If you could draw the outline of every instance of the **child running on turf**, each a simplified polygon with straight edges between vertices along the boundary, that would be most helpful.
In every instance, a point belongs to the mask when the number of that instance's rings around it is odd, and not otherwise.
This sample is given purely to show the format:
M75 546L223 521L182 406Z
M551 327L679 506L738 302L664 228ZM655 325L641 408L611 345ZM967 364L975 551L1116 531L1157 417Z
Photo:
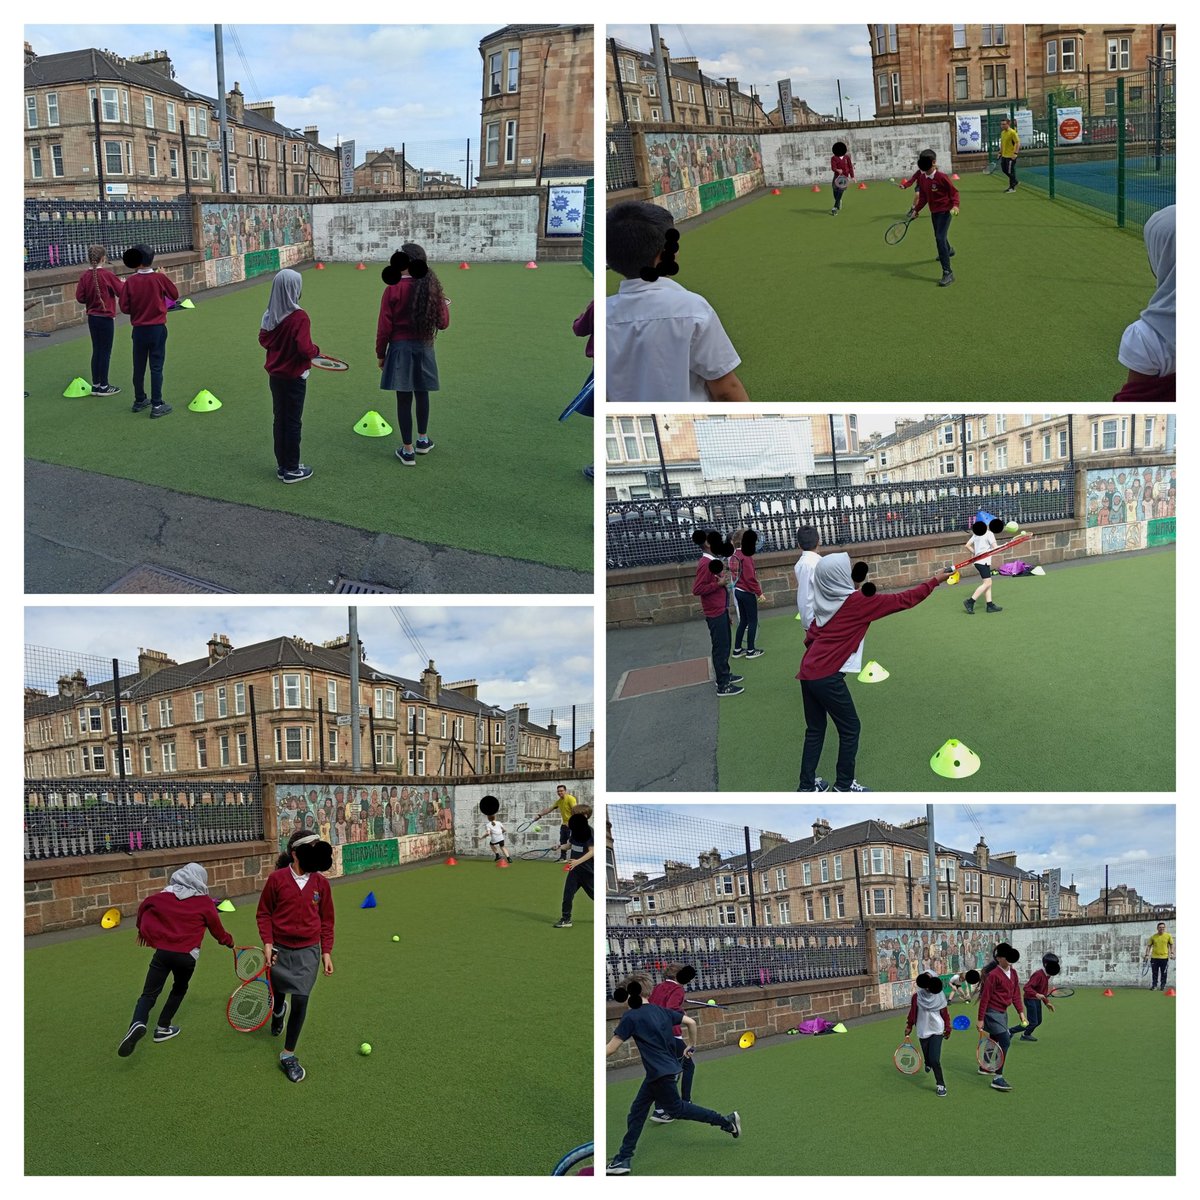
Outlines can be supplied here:
M747 401L747 394L735 371L741 361L710 303L668 278L678 272L679 235L668 210L646 201L619 202L607 211L607 267L623 277L617 295L607 298L607 400L612 401Z
M322 872L332 867L332 847L316 833L298 829L288 840L287 851L278 857L275 871L268 876L258 903L257 925L271 969L270 977L275 1006L270 1024L271 1037L278 1037L288 1023L279 1066L290 1082L300 1083L306 1074L295 1053L319 967L323 966L325 976L333 974L334 909L329 882ZM287 996L291 995L291 1010L289 1018Z
M648 1003L670 1010L685 1011L685 985L695 978L696 973L694 968L670 962L666 968L667 978L656 984L648 996ZM673 1029L681 1077L681 1098L685 1103L690 1102L695 1068L693 1049L684 1038L681 1025L676 1024ZM671 1123L674 1119L657 1102L650 1119L656 1123Z
M733 657L757 658L764 652L754 646L758 624L757 604L762 594L762 587L757 578L753 558L757 548L758 533L749 528L742 535L739 546L734 552L730 561L730 570L733 580L733 596L738 619L734 642ZM746 649L742 649L743 633L746 637Z
M1034 1032L1042 1023L1042 1010L1043 1006L1052 1012L1056 1010L1049 998L1052 987L1051 978L1058 975L1061 969L1059 957L1051 951L1042 956L1042 967L1031 975L1024 985L1023 996L1028 1025L1009 1028L1010 1036L1020 1035L1019 1040L1025 1042L1037 1042L1037 1038L1033 1036Z
M172 406L163 402L162 396L167 336L166 315L169 303L178 300L179 292L169 277L153 268L154 250L146 245L140 244L127 249L122 260L136 272L125 279L119 300L121 311L130 315L132 330L134 403L130 411L137 413L149 408L151 418L160 418L172 412ZM147 364L150 370L151 392L148 399L144 387Z
M404 243L381 273L386 286L382 297L376 337L376 353L382 375L380 389L396 392L397 418L402 444L396 451L396 458L405 466L415 466L417 454L428 454L436 445L428 436L429 393L441 388L433 344L438 332L450 327L449 301L445 296L439 279L428 267L426 252L418 243ZM413 399L416 403L416 441L413 440Z
M693 542L703 548L701 557L697 564L692 593L701 599L702 611L709 629L717 691L719 697L740 695L745 689L741 687L742 677L731 673L729 665L730 651L730 625L728 611L728 593L724 579L725 565L720 555L731 556L734 549L717 530L693 532Z
M214 902L208 892L208 878L205 868L196 863L189 863L172 873L168 887L142 900L136 917L138 945L154 947L142 993L136 1003L131 1023L118 1048L118 1055L128 1057L146 1032L149 1015L168 977L173 977L172 988L160 1012L153 1036L155 1043L173 1039L181 1031L172 1022L188 990L206 930L222 945L232 948L235 940L223 927Z
M963 601L964 607L969 615L973 615L976 601L982 596L986 599L985 612L990 613L998 613L1004 609L994 604L992 598L992 582L993 574L990 553L987 557L973 564L983 581L972 595ZM971 557L996 549L998 545L995 535L983 520L976 520L971 527L971 535L965 544Z
M273 279L268 307L262 317L258 338L266 353L265 369L268 374L274 414L274 451L277 463L277 479L286 484L301 482L311 477L314 471L300 462L300 451L303 411L312 359L320 354L319 348L312 342L309 316L299 305L303 280L299 272L284 268Z
M579 337L586 337L585 355L590 361L594 359L594 301L589 301L587 308L573 321L573 333ZM590 480L594 480L594 465L589 465L583 469L584 477ZM594 408L590 400L585 409L580 408L580 415L591 416ZM594 372L589 372L589 381L593 378Z
M935 1074L936 1094L939 1098L948 1095L940 1062L942 1040L950 1038L951 1028L949 1009L940 976L923 972L916 979L916 990L911 999L905 1026L905 1037L908 1038L915 1025L923 1056L925 1071Z
M797 589L796 598L797 610L805 630L813 623L812 574L821 557L816 551L820 543L819 531L813 526L799 526L798 531L798 544L802 552L794 567Z
M925 205L929 206L938 256L943 273L938 286L947 286L956 281L949 262L955 253L948 240L948 236L951 218L959 213L959 193L949 178L936 168L936 153L928 148L918 157L918 171L910 183L915 185L917 194L909 212L909 217L915 217Z
M573 903L576 892L582 888L589 899L594 900L594 834L587 816L582 812L574 812L568 822L570 837L570 858L565 865L567 872L563 890L561 919L555 923L555 928L571 928Z
M741 1131L740 1115L735 1111L726 1116L681 1100L675 1084L679 1063L675 1047L674 1027L682 1025L688 1050L694 1048L696 1022L681 1011L643 1002L643 983L636 977L617 988L613 997L619 1002L628 1001L629 1009L618 1023L606 1047L606 1056L614 1054L627 1039L634 1038L646 1074L628 1113L626 1134L617 1153L608 1164L606 1174L627 1176L631 1171L631 1161L647 1117L654 1106L673 1120L687 1120L715 1125L738 1139Z
M86 306L88 327L92 346L91 365L92 394L103 396L118 394L121 389L109 383L109 369L113 344L117 303L123 288L122 280L103 265L107 262L107 253L104 245L95 244L88 246L88 259L90 267L79 279L75 295L76 301Z
M833 144L830 164L833 175L833 182L832 187L834 200L831 216L839 215L842 198L845 190L849 189L849 182L855 177L853 164L846 144L839 140ZM838 179L844 177L848 181L844 186L839 188L837 184Z
M991 1088L1008 1092L1011 1088L1003 1073L1011 1039L1007 1019L1007 1008L1011 1004L1023 1019L1022 989L1015 965L1021 955L1009 943L1000 943L994 950L994 960L985 967L980 991L977 1028L980 1033L985 1033L1000 1046L1002 1058L999 1070L994 1073L980 1066L978 1074L991 1076Z
M977 996L976 986L980 983L980 973L973 969L962 972L953 973L948 983L950 991L949 1002L953 1003L959 1000L969 1002Z
M494 861L499 862L503 859L511 864L511 858L505 848L505 829L497 817L493 817L486 823L486 835L489 840L489 845L494 857Z
M864 562L851 567L848 554L840 553L823 556L813 572L814 620L806 632L804 654L796 678L800 680L806 724L798 791L827 791L830 785L816 775L828 722L831 718L840 736L834 792L871 791L856 780L854 772L859 742L860 722L844 676L847 660L860 645L871 622L913 607L926 599L950 574L941 569L925 582L898 593L877 596L874 584L864 581L869 569Z

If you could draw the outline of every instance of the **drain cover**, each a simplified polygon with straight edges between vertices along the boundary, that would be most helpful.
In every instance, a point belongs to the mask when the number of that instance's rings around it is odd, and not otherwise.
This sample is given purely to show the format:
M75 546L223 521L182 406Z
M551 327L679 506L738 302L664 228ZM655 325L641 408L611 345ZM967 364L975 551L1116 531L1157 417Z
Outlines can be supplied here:
M348 579L340 576L336 585L332 590L332 594L398 594L398 589L388 587L363 581Z

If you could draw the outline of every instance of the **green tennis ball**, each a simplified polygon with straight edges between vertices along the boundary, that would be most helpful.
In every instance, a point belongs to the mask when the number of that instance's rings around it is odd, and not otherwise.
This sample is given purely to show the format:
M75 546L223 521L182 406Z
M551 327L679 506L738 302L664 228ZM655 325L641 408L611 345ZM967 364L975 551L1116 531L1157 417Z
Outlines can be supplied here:
M401 940L400 939L399 935L393 935L391 940L394 942L398 942Z
M709 1006L716 1006L716 1003L715 999L710 999L705 1003Z
M369 1056L372 1052L372 1046L368 1043L364 1043L360 1045L359 1053L364 1056Z

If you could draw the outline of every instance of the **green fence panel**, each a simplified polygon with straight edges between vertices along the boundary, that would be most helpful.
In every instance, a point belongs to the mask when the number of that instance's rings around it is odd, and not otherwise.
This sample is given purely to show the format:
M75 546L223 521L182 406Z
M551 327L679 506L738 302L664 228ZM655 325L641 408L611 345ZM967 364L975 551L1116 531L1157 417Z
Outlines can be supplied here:
M280 268L280 260L278 247L264 250L249 252L244 255L245 276L247 279L269 272L278 272Z
M342 846L342 863L343 873L348 875L386 867L399 865L399 845L396 839L350 843Z
M594 275L594 178L588 180L585 186L582 262L585 268Z
M713 208L733 200L736 196L733 179L727 178L699 185L699 194L701 211L708 211Z

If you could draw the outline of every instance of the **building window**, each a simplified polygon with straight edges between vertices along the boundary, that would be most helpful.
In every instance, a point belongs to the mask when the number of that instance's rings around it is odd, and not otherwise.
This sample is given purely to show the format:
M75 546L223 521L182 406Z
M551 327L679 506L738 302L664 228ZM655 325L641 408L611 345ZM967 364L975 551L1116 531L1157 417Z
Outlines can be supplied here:
M1174 45L1174 34L1164 34L1162 39L1163 53L1164 60L1173 62L1175 58Z
M30 158L30 166L31 178L35 179L39 179L43 178L43 166L40 146L31 146L29 150Z
M886 53L886 26L882 24L877 24L874 26L875 40L875 53L879 55Z
M802 865L802 886L810 886L812 882L812 867L810 862L804 862Z
M1061 72L1074 72L1076 68L1076 38L1064 38L1061 42Z
M888 76L884 73L877 76L878 92L878 100L880 108L887 107L889 103L890 93Z
M833 856L833 880L838 881L843 880L842 856L839 854Z
M302 732L300 727L287 727L283 729L275 729L275 752L277 761L297 762L302 760Z
M157 146L150 142L147 147L148 161L148 174L152 177L158 176L157 155Z
M776 886L777 890L782 890L787 888L787 881L786 868L776 868L775 876L776 878Z
M246 765L248 761L248 734L243 731L236 734L236 741L237 763L240 765Z
M805 910L806 920L811 922L815 919L813 898L810 896L806 896L804 901L805 905Z
M996 470L1001 471L1007 469L1007 445L1001 444L996 447Z
M892 102L897 105L901 103L901 77L899 72L892 72L891 77L891 84Z
M505 124L505 163L510 164L515 161L516 153L516 140L517 120L507 120Z
M169 698L165 698L160 700L158 704L159 714L159 728L170 727L173 723L173 701Z
M165 773L174 773L177 769L176 745L174 741L169 741L162 744L161 749L162 768Z
M508 49L508 56L507 85L507 91L511 93L518 91L519 81L519 59L520 53L519 49Z
M228 717L227 688L225 685L220 685L215 688L216 697L217 714L218 718Z
M1114 38L1108 40L1107 66L1109 70L1128 70L1130 66L1130 38Z
M845 905L845 898L844 893L840 892L836 894L836 913L839 918L843 918L846 916Z
M106 141L104 145L105 151L105 170L109 176L123 174L123 151L122 144L117 141Z
M203 691L196 691L193 696L194 720L200 722L205 721L205 703Z
M144 98L144 104L145 124L147 128L155 128L154 100L152 96L146 95Z
M822 858L819 860L820 872L820 881L826 884L829 880L829 866L827 858Z
M1050 40L1045 43L1046 55L1046 65L1045 70L1046 74L1053 74L1058 72L1058 45L1057 40Z
M338 762L338 735L336 727L327 730L327 760L330 764Z
M218 736L219 761L219 765L227 768L230 764L230 744L229 735L223 734Z
M143 731L147 731L151 728L150 724L149 709L148 704L144 703L139 705L139 728Z
M207 181L209 177L209 169L207 153L191 149L190 154L191 161L190 165L192 178L196 180L202 180Z
M151 775L153 772L153 750L152 746L148 744L142 747L143 775ZM86 757L85 759L85 770L86 768ZM84 754L86 755L86 748Z
M492 96L499 95L501 91L502 61L502 52L497 52L489 55L488 66L489 74L488 95Z
M117 122L119 118L117 88L100 88L101 119L106 122ZM94 96L94 91L90 94Z
M486 124L485 129L485 165L495 167L498 163L499 139L499 122Z
M967 48L967 37L965 25L953 25L953 40L952 44L954 49L963 49Z
M984 98L1007 97L1007 83L1006 66L1002 64L988 64L983 66L983 92Z
M1052 458L1052 436L1049 432L1043 433L1042 448L1043 461L1050 461Z
M288 708L300 708L300 674L289 674L282 675L283 699L283 707Z
M822 895L822 907L823 917L825 920L829 920L831 916L831 897L827 894Z
M202 736L195 739L196 758L197 766L201 769L208 768L206 739Z
M239 682L234 684L234 709L235 715L244 715L246 712L246 684Z
M956 100L966 100L969 96L969 69L965 64L954 67L954 95Z
M982 25L981 42L982 47L1001 46L1005 45L1005 25Z
M177 148L169 148L169 174L170 178L177 179L180 173L179 160L179 152Z
M633 121L642 121L639 97L630 95L627 100L630 117Z

